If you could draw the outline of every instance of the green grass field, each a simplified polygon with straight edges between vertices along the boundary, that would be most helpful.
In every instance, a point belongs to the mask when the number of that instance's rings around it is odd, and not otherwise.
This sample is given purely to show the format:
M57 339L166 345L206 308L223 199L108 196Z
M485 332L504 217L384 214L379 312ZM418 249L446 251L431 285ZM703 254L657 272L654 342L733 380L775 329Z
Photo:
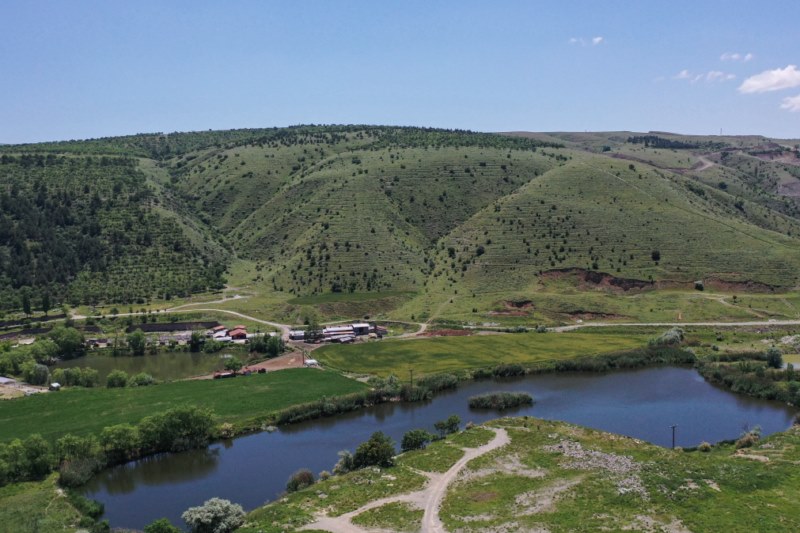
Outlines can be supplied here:
M630 531L715 533L719 531L752 532L796 531L800 528L800 510L796 503L800 474L794 464L800 457L800 429L796 427L758 442L739 456L732 445L715 446L708 452L687 452L665 449L629 438L564 423L527 418L501 418L486 425L505 428L511 440L507 445L470 461L447 490L438 515L447 531L549 531L555 533L578 531ZM415 471L444 472L463 456L458 447L474 447L485 442L482 429L466 431L430 445L427 449L399 455L396 466L385 469L368 469L334 477L249 513L244 531L267 533L297 530L319 513L334 517L358 509L375 500L418 490ZM357 513L352 522L395 531L419 531L422 512L417 505L391 503Z
M324 365L348 372L386 376L390 374L406 376L411 368L417 375L493 366L499 363L519 363L528 365L541 362L607 353L637 348L645 345L650 336L633 333L622 334L588 333L579 332L564 334L521 334L477 335L465 337L444 337L407 340L387 340L349 345L334 345L323 347L313 353Z
M100 432L104 427L122 423L135 423L144 417L179 406L193 405L212 409L220 421L242 424L268 415L291 405L316 400L324 396L342 395L362 390L367 386L334 373L308 369L293 369L262 375L241 376L233 379L185 381L140 388L108 389L74 389L0 402L0 442L38 433L48 439L55 439L67 433L82 435Z
M15 533L54 533L68 531L74 531L81 517L79 511L73 507L64 493L56 484L57 476L54 474L42 482L28 482L9 485L0 488L0 530Z

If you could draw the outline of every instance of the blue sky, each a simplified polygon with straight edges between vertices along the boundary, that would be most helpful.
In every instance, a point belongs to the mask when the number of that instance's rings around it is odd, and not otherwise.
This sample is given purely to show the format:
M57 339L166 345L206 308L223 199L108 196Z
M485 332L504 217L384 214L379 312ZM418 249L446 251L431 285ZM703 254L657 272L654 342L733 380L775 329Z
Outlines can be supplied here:
M799 1L587 1L583 2L355 1L282 2L252 1L65 1L5 0L0 11L0 144L84 138L147 132L282 126L303 123L360 123L429 126L491 131L659 130L703 134L757 134L800 139L800 63Z

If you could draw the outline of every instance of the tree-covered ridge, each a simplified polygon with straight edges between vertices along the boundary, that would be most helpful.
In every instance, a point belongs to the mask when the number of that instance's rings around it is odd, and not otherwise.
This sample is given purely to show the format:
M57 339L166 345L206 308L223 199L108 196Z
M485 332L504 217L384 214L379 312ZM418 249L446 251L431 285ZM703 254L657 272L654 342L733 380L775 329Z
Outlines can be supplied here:
M156 296L183 294L219 285L223 267L205 257L189 243L179 228L155 211L159 200L147 186L134 158L122 157L88 157L25 154L0 156L0 309L50 306L56 302L93 303L102 301L133 302Z
M299 125L282 128L237 129L231 130L164 133L144 133L126 136L0 146L0 153L65 153L87 155L122 155L162 160L209 148L223 149L245 145L281 145L286 146L310 143L338 143L353 138L372 141L372 147L379 148L391 146L408 147L474 146L517 149L528 149L540 146L556 147L561 145L522 138L513 138L495 134L433 128L373 126L365 125Z

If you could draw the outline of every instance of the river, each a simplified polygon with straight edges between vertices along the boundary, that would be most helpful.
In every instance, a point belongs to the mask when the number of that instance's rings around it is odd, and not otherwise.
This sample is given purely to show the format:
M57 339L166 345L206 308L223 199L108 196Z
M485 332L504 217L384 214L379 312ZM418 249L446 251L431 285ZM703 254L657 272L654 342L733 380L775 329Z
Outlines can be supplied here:
M486 380L466 383L456 390L439 394L430 402L384 404L340 416L283 427L273 433L263 432L213 444L206 449L177 454L163 454L105 470L94 477L84 488L85 495L105 503L105 516L113 527L141 528L159 517L168 517L175 525L183 525L179 515L186 509L215 496L231 500L250 510L276 498L283 490L288 477L299 468L310 468L314 473L334 467L339 449L353 450L375 431L381 430L399 442L404 432L415 427L433 430L433 423L455 413L465 422L478 423L505 415L516 416L526 415L569 422L645 440L661 446L670 446L672 439L671 425L676 425L676 445L693 447L703 441L713 442L736 438L745 430L759 425L765 434L783 431L790 426L796 410L785 405L737 395L709 384L692 368L661 367L603 374L570 373L537 375L499 381ZM535 405L502 413L472 410L467 406L469 396L498 390L525 391L534 396Z

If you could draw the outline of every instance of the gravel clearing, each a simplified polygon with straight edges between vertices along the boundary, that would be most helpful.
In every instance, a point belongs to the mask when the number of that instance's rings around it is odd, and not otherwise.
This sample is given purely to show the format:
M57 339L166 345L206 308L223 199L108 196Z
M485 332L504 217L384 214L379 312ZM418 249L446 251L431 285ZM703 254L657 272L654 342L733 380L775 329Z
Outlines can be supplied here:
M592 450L587 450L578 442L563 439L559 444L544 446L543 450L559 453L570 459L565 466L569 468L583 470L603 470L612 474L617 478L617 489L619 494L635 493L647 501L650 497L639 476L641 465L628 456L624 456Z

